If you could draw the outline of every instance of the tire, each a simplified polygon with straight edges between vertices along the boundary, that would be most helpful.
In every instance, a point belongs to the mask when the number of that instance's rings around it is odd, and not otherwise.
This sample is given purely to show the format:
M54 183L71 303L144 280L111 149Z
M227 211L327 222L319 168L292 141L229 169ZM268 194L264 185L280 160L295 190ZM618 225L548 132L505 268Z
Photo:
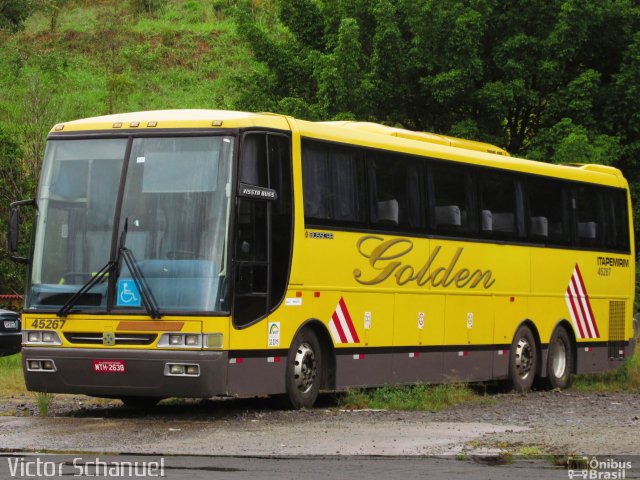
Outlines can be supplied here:
M163 398L157 397L145 397L143 396L139 397L133 396L128 397L121 397L120 399L127 407L140 410L144 410L153 409L159 402Z
M575 369L573 344L567 332L564 328L560 327L555 330L550 340L547 361L547 373L549 382L552 388L565 389L571 385L573 378L573 373Z
M312 408L318 396L323 370L323 360L321 347L316 335L309 328L299 332L292 342L287 359L286 378L286 399L289 407L296 409Z
M530 328L526 326L522 326L518 330L515 335L511 346L509 360L509 379L513 390L519 393L525 393L530 390L534 382L538 368L538 362L539 356L534 336Z

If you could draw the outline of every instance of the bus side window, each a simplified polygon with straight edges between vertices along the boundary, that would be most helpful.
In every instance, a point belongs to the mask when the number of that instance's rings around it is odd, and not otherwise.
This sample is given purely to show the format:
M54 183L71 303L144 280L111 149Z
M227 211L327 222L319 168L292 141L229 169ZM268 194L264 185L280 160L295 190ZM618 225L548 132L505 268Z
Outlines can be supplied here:
M624 190L610 192L607 196L608 202L608 211L611 221L611 238L609 246L613 249L624 252L630 252L630 246L627 197Z
M437 233L452 234L467 234L474 231L474 223L472 191L473 181L468 171L462 167L449 165L433 164L430 169L429 189L431 200L432 209L430 213L431 225Z
M335 225L364 226L366 221L365 179L363 171L363 155L362 150L334 145L329 145L310 140L303 140L302 147L302 162L305 224L331 226Z
M607 226L605 223L605 213L602 193L596 188L589 186L577 186L574 191L575 211L574 209L575 219L576 242L578 246L585 247L597 247L602 246L606 235Z
M531 241L549 244L566 245L570 243L571 237L569 225L570 214L567 190L561 182L545 178L531 178L527 180L528 235Z
M370 193L370 213L371 223L383 226L400 227L406 230L411 230L423 226L423 210L420 197L420 185L421 173L420 164L411 158L384 152L368 152L367 157L367 167L369 171Z
M522 195L520 185L511 175L494 172L481 172L478 176L479 182L481 221L482 234L490 237L515 239L520 237L525 232L520 220L522 215L519 208L522 203Z

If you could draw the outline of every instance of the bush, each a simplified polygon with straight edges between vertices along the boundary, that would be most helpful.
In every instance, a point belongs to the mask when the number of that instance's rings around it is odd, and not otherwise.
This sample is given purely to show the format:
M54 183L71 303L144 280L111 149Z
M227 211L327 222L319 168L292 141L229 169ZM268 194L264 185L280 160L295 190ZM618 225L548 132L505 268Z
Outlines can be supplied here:
M165 2L162 0L129 0L131 10L137 14L154 14L160 12Z
M30 0L3 0L0 4L0 30L7 30L11 32L14 32L22 29L22 24L30 14L32 9L32 4Z

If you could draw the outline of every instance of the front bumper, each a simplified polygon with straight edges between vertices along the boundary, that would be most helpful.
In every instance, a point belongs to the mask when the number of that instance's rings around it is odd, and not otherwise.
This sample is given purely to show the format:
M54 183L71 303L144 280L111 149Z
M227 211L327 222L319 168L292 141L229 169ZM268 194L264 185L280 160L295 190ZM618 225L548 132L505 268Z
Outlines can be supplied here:
M21 350L22 337L21 332L2 332L0 335L0 357L17 353Z
M161 397L184 397L203 398L226 394L228 353L224 351L170 351L154 350L65 348L23 347L23 367L27 389L31 391L54 393L74 393L108 397L138 396ZM199 364L200 372L199 377L183 376L165 376L165 363L178 363ZM126 373L95 373L93 366L94 360L123 360L126 365ZM55 371L28 371L25 364L30 360L52 360L55 365Z

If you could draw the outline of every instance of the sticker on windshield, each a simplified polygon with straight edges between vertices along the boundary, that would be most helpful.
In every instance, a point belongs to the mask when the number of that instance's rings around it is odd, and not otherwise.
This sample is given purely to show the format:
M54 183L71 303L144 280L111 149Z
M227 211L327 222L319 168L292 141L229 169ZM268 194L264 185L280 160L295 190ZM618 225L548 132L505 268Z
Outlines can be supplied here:
M121 279L118 283L117 306L122 307L141 307L141 297L135 281L128 279L125 280Z

